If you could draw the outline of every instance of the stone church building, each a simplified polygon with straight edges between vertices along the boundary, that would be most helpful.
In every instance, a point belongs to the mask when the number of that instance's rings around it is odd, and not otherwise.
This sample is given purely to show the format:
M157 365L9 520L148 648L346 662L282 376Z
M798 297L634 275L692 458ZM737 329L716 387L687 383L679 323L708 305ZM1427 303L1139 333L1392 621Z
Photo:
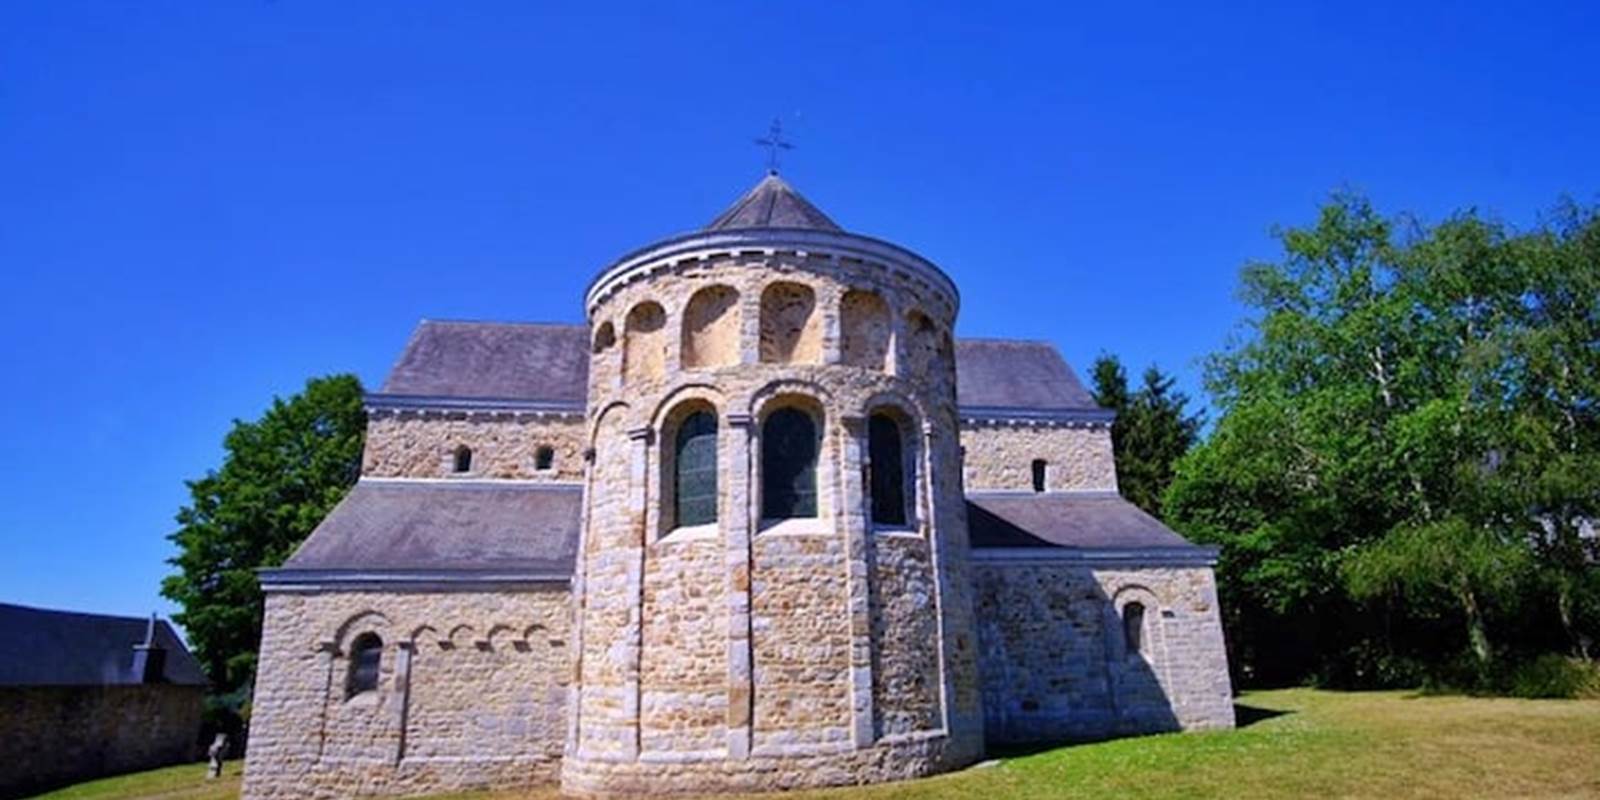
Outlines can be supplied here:
M1032 341L954 338L958 289L936 265L901 246L843 230L773 173L703 229L636 249L600 271L584 295L584 325L423 321L368 407L370 419L361 480L283 567L262 572L267 602L244 791L247 799L399 794L557 783L571 795L683 794L877 782L914 777L973 764L989 745L1232 726L1231 694L1213 576L1215 551L1190 544L1117 495L1110 422L1052 346Z

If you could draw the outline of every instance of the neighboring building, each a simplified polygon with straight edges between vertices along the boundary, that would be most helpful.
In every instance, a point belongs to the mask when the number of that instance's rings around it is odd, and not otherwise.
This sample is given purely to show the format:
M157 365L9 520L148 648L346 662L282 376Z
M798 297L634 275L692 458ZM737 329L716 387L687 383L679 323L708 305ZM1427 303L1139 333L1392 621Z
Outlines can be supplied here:
M197 755L206 680L200 667L168 624L156 620L47 610L0 604L0 797L10 797L86 779L194 760Z
M735 791L886 781L972 764L988 744L1232 726L1231 696L1212 571L1216 551L1192 546L1117 495L1110 423L1051 345L1011 340L954 340L957 288L936 266L902 247L844 231L772 174L706 228L634 251L599 273L584 297L585 326L424 321L378 392L366 398L370 417L362 479L284 567L262 573L267 605L244 794L246 798L330 797L551 783L580 796Z

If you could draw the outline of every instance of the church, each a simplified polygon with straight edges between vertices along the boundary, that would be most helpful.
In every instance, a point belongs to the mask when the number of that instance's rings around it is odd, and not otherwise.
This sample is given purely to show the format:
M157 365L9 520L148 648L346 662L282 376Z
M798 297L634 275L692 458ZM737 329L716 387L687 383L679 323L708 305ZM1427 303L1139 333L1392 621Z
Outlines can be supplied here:
M360 480L290 559L260 575L267 602L243 794L248 799L421 794L465 789L553 786L575 797L741 792L902 780L973 765L993 746L1232 727L1233 707L1213 572L1216 550L1191 544L1118 495L1109 411L1100 409L1053 346L1035 341L955 338L959 290L939 267L903 246L844 230L773 172L702 229L640 247L600 270L585 291L581 324L422 321L378 392L367 395L368 430Z

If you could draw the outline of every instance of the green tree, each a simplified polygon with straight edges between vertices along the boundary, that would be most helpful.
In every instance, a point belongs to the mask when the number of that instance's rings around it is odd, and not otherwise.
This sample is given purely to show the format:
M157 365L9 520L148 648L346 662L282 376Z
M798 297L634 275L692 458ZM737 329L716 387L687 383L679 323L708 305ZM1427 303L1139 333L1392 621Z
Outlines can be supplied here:
M344 495L358 477L365 430L361 383L352 375L338 375L309 380L302 392L287 399L275 398L269 410L254 422L236 421L224 441L225 454L221 467L187 483L192 499L175 517L181 527L169 537L180 551L169 562L178 569L162 581L162 594L182 607L173 618L186 629L190 644L219 692L230 692L248 684L253 677L261 632L263 601L255 570L281 564Z
M1241 297L1254 311L1245 336L1208 362L1207 386L1221 415L1212 436L1182 461L1166 500L1170 520L1194 538L1223 545L1220 575L1234 636L1255 668L1289 660L1273 650L1287 627L1309 632L1310 670L1370 682L1374 665L1406 649L1426 659L1441 620L1455 620L1464 646L1484 669L1496 654L1493 618L1527 613L1529 596L1549 595L1576 650L1587 637L1596 551L1580 530L1596 511L1600 353L1597 272L1600 230L1595 212L1567 206L1554 223L1524 235L1468 211L1432 228L1383 218L1361 197L1337 196L1312 227L1282 231L1283 259L1246 266ZM1508 638L1537 639L1536 631L1506 624Z
M1130 394L1125 370L1117 356L1102 353L1091 368L1095 400L1101 406L1118 413L1112 431L1119 489L1122 495L1151 514L1160 517L1162 497L1172 480L1175 462L1195 444L1203 421L1201 415L1187 413L1188 396L1174 389L1175 380L1152 365L1143 374L1141 388Z

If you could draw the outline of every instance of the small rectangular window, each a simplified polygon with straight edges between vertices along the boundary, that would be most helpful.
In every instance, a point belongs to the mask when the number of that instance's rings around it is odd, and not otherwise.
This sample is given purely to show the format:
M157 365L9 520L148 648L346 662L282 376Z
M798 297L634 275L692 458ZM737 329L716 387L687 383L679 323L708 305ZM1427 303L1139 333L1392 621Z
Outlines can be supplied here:
M1047 462L1042 459L1037 459L1032 462L1031 468L1032 470L1032 489L1036 492L1043 492L1046 490L1047 468Z

